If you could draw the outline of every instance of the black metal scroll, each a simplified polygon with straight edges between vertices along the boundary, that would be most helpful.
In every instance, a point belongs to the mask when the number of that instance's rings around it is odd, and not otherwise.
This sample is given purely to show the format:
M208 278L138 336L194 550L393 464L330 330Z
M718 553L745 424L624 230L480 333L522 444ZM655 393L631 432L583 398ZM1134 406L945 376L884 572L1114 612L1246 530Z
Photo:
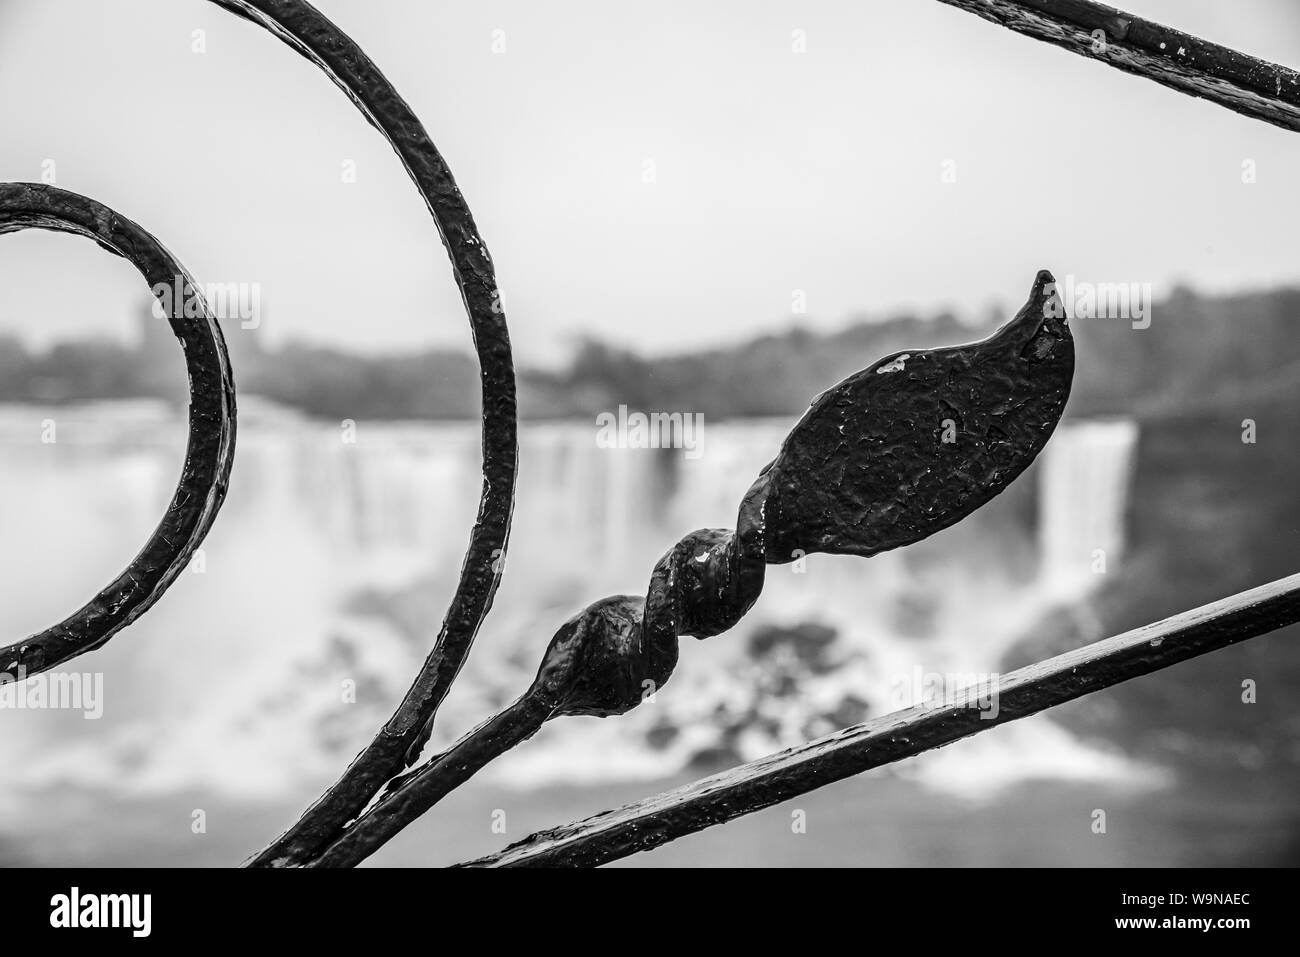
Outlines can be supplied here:
M159 297L168 308L170 325L183 347L190 388L189 437L181 479L161 523L129 566L90 602L58 624L0 650L0 670L12 678L36 674L99 647L149 609L181 573L210 528L225 497L233 459L235 436L235 397L227 351L219 326L186 272L154 237L141 227L91 199L48 185L0 184L0 235L34 227L85 236L134 265L153 289L183 290L183 297Z
M218 5L264 27L321 68L390 142L429 208L447 251L468 313L482 380L483 491L455 593L432 651L393 716L335 784L286 833L252 861L256 864L278 866L300 864L366 806L381 787L405 766L405 758L433 717L459 672L495 593L510 525L517 459L517 431L513 359L491 259L450 171L415 115L358 45L304 0L211 0ZM226 489L234 438L234 399L229 368L218 325L204 305L201 323L193 328L173 316L172 327L186 349L191 389L191 436L185 471L175 499L158 531L123 574L88 605L61 624L3 650L5 668L31 674L98 647L146 610L175 578L211 524ZM36 185L7 184L0 199L5 232L33 226L83 233L134 262L151 282L173 287L178 281L200 303L185 273L145 231L85 197Z
M449 169L417 117L375 65L353 41L314 7L302 0L212 0L220 6L260 24L322 69L351 99L394 148L431 212L446 248L467 310L481 374L483 491L455 593L432 652L392 717L340 778L289 831L253 859L255 866L289 866L304 863L367 805L383 785L406 766L405 758L432 719L463 665L497 587L510 526L517 461L516 396L511 348L491 258Z

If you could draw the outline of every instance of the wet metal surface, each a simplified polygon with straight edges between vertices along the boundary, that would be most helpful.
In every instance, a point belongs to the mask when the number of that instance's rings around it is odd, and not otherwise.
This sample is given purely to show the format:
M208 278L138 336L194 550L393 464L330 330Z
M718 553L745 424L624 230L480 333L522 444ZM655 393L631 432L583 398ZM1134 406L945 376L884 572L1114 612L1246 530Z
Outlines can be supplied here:
M226 494L233 461L236 423L234 386L226 347L217 321L184 269L152 235L135 223L89 198L45 184L0 183L0 234L33 228L70 233L91 239L107 251L127 260L141 273L152 290L182 291L182 296L159 296L159 302L170 307L169 322L180 344L190 384L189 433L183 469L175 493L158 527L125 570L83 607L58 624L0 650L0 671L12 679L34 675L101 646L151 607L182 572L211 527Z
M818 397L742 500L735 529L702 529L686 535L656 563L645 598L620 594L594 603L565 623L550 641L533 684L517 702L420 768L392 784L383 797L314 862L321 866L352 866L366 858L495 757L533 735L549 719L565 715L618 716L660 691L677 665L679 637L709 638L726 632L752 607L762 590L765 567L817 552L869 555L918 541L958 521L1000 493L1042 450L1065 409L1074 367L1074 344L1050 273L1038 274L1024 308L991 338L969 345L901 353L881 359Z

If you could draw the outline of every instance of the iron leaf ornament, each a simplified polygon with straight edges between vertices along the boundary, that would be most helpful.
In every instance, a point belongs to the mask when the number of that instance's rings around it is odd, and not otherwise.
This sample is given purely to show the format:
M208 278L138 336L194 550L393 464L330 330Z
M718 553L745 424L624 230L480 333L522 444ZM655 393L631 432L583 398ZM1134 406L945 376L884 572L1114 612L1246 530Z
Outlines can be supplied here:
M817 397L740 503L736 529L702 529L687 534L655 564L646 596L618 595L595 602L562 625L549 643L533 683L518 700L417 770L393 780L383 796L315 864L342 867L369 855L498 755L535 734L547 720L563 715L618 716L662 689L676 667L680 637L709 638L729 630L753 606L763 587L766 564L785 564L804 554L829 553L867 556L916 542L953 524L994 498L1036 458L1059 422L1069 395L1074 365L1074 343L1052 275L1041 270L1021 311L990 338L968 345L902 352L883 358Z
M1001 492L1042 450L1061 416L1069 393L1074 365L1073 343L1052 274L1041 270L1021 312L988 339L970 345L895 353L820 395L783 444L780 454L749 493L759 501L741 513L761 515L765 559L771 564L789 562L802 553L832 553L868 556L915 542L964 518Z

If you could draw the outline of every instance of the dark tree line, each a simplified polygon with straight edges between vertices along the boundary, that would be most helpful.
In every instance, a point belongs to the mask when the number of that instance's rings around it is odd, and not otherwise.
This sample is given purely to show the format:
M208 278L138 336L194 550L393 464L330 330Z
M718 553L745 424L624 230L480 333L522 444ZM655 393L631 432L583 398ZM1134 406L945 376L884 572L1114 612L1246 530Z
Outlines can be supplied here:
M930 319L898 317L878 322L857 321L836 332L820 333L797 327L714 350L649 357L592 339L580 343L569 362L560 369L520 371L520 413L527 418L589 418L622 405L645 411L698 412L711 419L798 414L824 383L837 381L878 356L911 347L929 347L982 337L1004 316L973 325L944 314ZM1075 318L1072 323L1081 358L1069 410L1073 414L1154 414L1191 405L1232 403L1294 387L1300 380L1300 289L1208 297L1178 288L1152 305L1150 326L1140 329L1124 318ZM239 388L322 418L471 419L478 417L478 372L468 354L444 350L370 357L295 342L273 351L262 349L254 332L226 324ZM187 394L182 367L167 329L145 323L148 333L134 346L110 340L65 341L44 352L30 351L15 337L0 338L0 401L67 403L101 399L155 397L183 403Z

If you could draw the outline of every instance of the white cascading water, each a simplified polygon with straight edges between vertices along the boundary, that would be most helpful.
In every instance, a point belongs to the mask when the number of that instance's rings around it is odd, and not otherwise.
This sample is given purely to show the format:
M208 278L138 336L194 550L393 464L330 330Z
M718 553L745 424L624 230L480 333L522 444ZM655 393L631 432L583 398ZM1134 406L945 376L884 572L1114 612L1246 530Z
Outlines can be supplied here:
M455 581L480 489L477 425L358 424L356 436L242 398L239 446L229 499L205 546L202 570L184 574L159 605L100 652L73 662L67 670L104 672L105 709L100 721L56 710L4 712L0 752L15 788L65 782L149 793L199 786L247 796L311 796L346 764L388 715L432 643ZM489 770L518 786L612 778L657 778L712 761L745 760L919 700L912 674L978 674L996 671L1004 654L1052 605L1084 594L1097 547L1112 567L1122 558L1125 497L1137 430L1129 422L1080 423L1061 426L1040 464L1040 534L1015 525L1001 499L925 543L868 560L813 555L804 565L773 566L759 604L733 632L704 642L684 639L678 671L654 701L621 718L558 720ZM514 529L503 583L467 666L441 712L432 746L444 745L524 689L552 632L582 606L609 593L643 593L654 561L687 530L732 525L740 498L793 424L792 420L709 424L701 457L674 450L600 449L594 423L524 424ZM56 410L0 407L0 530L0 579L8 583L0 628L6 642L55 622L117 573L162 514L181 460L184 422L158 407L133 405ZM936 787L977 794L1030 776L1134 776L1124 759L1085 748L1046 718L1015 723L899 767ZM833 636L808 663L793 644L756 661L750 639L762 627L810 624ZM58 421L58 443L41 443L41 421Z
M1046 449L1041 463L1039 503L1039 538L1041 545L1041 575L1043 587L1059 600L1077 599L1090 591L1102 575L1117 571L1123 559L1125 544L1125 513L1134 466L1138 431L1136 423L1128 420L1100 420L1076 423L1060 430Z

